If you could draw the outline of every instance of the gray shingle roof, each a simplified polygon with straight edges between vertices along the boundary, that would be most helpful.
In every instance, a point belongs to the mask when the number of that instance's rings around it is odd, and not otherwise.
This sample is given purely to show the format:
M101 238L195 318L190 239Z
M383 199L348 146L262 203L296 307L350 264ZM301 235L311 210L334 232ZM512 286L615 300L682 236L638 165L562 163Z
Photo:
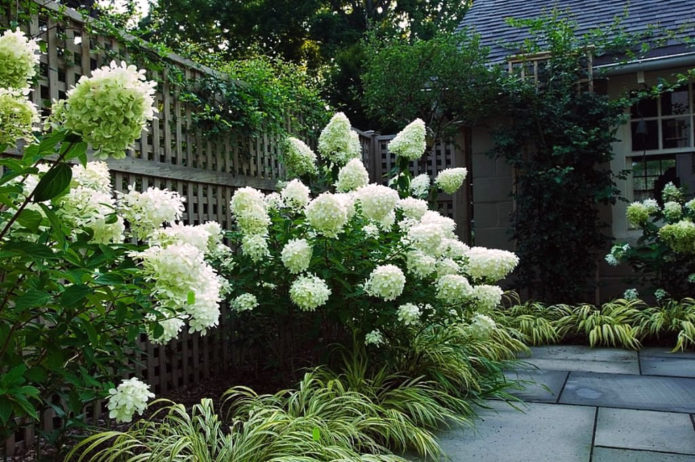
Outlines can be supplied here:
M628 14L621 23L627 33L643 31L651 24L664 29L680 31L690 37L695 36L695 0L634 0L630 2L623 0L556 0L552 1L542 0L474 0L473 5L456 30L470 28L480 35L482 44L490 48L489 62L500 62L515 51L501 46L505 43L517 43L529 36L525 30L506 25L505 19L510 17L527 19L537 17L550 11L555 7L569 15L577 24L577 33L581 35L597 27L610 25L616 16L623 16L626 10Z

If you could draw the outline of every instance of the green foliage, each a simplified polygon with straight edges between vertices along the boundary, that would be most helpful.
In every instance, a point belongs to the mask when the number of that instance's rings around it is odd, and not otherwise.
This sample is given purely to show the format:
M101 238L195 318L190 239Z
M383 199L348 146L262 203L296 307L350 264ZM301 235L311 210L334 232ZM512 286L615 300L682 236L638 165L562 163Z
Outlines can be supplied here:
M638 300L631 301L619 299L605 304L599 309L591 305L581 305L571 308L570 314L558 320L557 325L560 332L563 336L569 333L581 333L587 336L591 347L598 345L622 347L636 350L640 348L638 323L642 310L645 306L643 302Z
M495 313L495 320L505 326L506 326L519 332L524 342L531 345L541 345L558 343L562 338L556 324L558 320L570 312L564 305L555 305L547 306L537 302L526 302L528 303L514 305L507 309L498 309Z
M441 33L428 40L399 38L387 40L373 33L366 42L366 64L362 78L364 93L363 103L368 114L379 121L383 130L391 130L418 117L423 119L431 129L435 138L452 136L460 126L470 126L490 114L497 103L499 92L498 80L500 76L499 68L488 69L486 65L487 51L481 47L478 37L463 34Z
M685 298L679 302L674 300L669 300L662 306L649 308L643 311L639 326L639 330L642 336L648 336L656 338L669 334L676 335L676 344L673 350L684 350L688 348L695 348L695 299L691 298Z
M641 235L635 244L620 243L613 246L610 254L606 256L606 260L613 263L623 262L628 264L640 275L636 282L641 286L665 290L672 298L680 298L692 294L695 271L695 224L695 201L686 202L684 193L670 184L664 188L662 200L657 203L655 199L632 203L627 210L628 221L640 230ZM667 208L664 203L670 203Z

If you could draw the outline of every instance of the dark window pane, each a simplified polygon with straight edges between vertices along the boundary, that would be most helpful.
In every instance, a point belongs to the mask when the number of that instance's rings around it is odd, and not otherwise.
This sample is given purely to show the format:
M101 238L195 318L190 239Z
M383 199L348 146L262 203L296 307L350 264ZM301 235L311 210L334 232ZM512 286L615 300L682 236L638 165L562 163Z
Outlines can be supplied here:
M659 148L658 141L658 122L653 120L651 121L633 121L631 124L632 138L632 151L653 150Z
M687 114L689 111L689 107L688 88L686 87L676 90L670 93L665 93L661 98L661 105L662 115L676 115Z
M655 117L658 115L657 106L657 99L650 98L648 99L644 99L640 101L636 104L631 107L631 114L632 118L649 117Z
M664 149L669 148L688 147L691 145L690 136L690 118L666 119L662 121L662 140Z

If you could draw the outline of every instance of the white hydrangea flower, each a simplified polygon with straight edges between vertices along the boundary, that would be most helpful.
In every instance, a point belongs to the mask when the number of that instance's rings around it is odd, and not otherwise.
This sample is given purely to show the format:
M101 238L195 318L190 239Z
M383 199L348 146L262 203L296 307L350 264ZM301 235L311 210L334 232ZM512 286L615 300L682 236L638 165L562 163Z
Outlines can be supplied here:
M348 222L354 216L356 211L355 208L355 202L356 200L354 192L349 192L345 193L337 193L333 195L340 200L345 208L347 215Z
M643 203L639 202L634 202L629 204L626 210L626 216L629 224L635 226L640 226L644 224L648 221L650 215L650 211Z
M378 226L383 230L387 232L390 231L395 223L396 216L394 210L386 215L378 222Z
M426 148L426 129L424 121L418 118L409 124L392 139L387 146L388 151L409 160L415 160L421 157Z
M242 237L241 246L242 253L250 258L254 263L258 263L263 259L270 256L267 241L265 236L260 234L247 234Z
M403 291L405 285L406 279L401 269L396 266L391 264L379 266L373 270L364 285L364 289L369 295L381 298L386 301L395 300Z
M448 217L443 216L439 212L435 211L429 210L423 216L420 221L421 223L426 224L435 224L440 227L445 236L449 238L456 238L455 232L456 224L454 220Z
M287 184L282 190L281 193L284 203L286 206L299 209L304 207L309 203L310 197L310 189L298 179L294 179Z
M656 213L660 210L660 206L656 200L652 198L649 198L644 200L643 199L642 203L646 209L649 214L652 215Z
M256 296L247 292L236 297L231 303L231 308L238 312L249 311L254 309L258 306L258 302Z
M430 178L425 172L413 178L410 184L410 190L413 197L420 198L428 196L430 185Z
M241 231L245 234L259 234L263 235L267 233L267 229L270 224L270 218L267 211L265 199L263 193L251 187L243 187L235 191L230 202L231 211L234 216Z
M324 280L314 275L309 274L298 277L292 284L290 288L290 298L302 311L312 311L326 303L332 292Z
M282 250L281 255L282 262L291 274L297 274L307 270L309 266L313 252L311 245L304 239L294 239L287 242L287 243Z
M130 185L128 193L118 193L119 207L123 216L130 224L131 233L139 239L144 241L153 231L166 223L172 223L180 219L184 210L184 199L177 192L150 187L145 192L138 192Z
M54 104L52 118L56 124L62 123L65 128L78 134L97 151L95 155L101 158L109 157L122 158L126 157L126 151L133 142L140 137L148 122L154 118L154 94L157 82L146 81L145 70L139 70L134 66L129 66L124 62L119 65L112 61L110 65L92 71L92 77L83 76L74 88L68 91L66 100L60 100Z
M110 171L107 164L102 161L88 162L84 167L78 164L72 167L72 187L85 187L97 191L111 194L112 192Z
M436 298L445 303L451 305L460 305L473 295L472 287L466 278L460 275L454 274L450 274L438 278L436 282Z
M489 337L491 333L496 329L496 323L491 318L483 314L476 313L473 318L466 330L471 336L480 339L484 339Z
M416 305L412 303L407 303L400 306L397 311L397 317L400 322L407 326L414 325L418 323L420 319L421 312L420 308Z
M672 222L676 221L680 219L682 215L682 208L681 204L675 201L671 201L664 203L663 214L667 221Z
M662 191L662 198L664 202L674 201L679 202L682 200L682 193L678 187L672 182L668 182L664 187Z
M378 222L394 210L395 206L399 199L397 191L386 186L373 184L362 187L356 191L356 197L361 205L363 215L369 219Z
M448 258L444 258L436 262L436 272L439 277L449 274L458 274L460 270L459 264L452 259Z
M444 230L437 224L418 224L411 227L408 231L407 237L414 248L421 251L426 254L432 256L438 256L441 250L441 246L442 242L445 237Z
M115 388L110 389L107 406L109 411L109 417L121 423L131 422L135 413L142 415L147 405L147 401L155 396L150 390L148 385L134 377L134 378L124 380Z
M406 217L399 221L398 224L399 229L407 235L408 231L414 226L420 224L419 221L411 218Z
M206 253L212 253L220 250L220 246L224 247L225 249L229 250L222 242L223 236L223 232L222 228L220 224L214 221L210 221L198 226L205 230L208 234L208 249Z
M289 172L293 175L300 176L308 174L314 174L317 172L316 161L317 157L311 148L302 141L293 137L287 137L286 149L284 159Z
M371 331L365 335L365 345L372 345L378 347L386 343L385 342L382 332L377 329Z
M472 279L494 282L504 279L507 275L511 273L518 264L519 260L517 256L513 253L508 251L497 249L490 249L482 247L473 247L466 253L467 261L464 270Z
M445 238L442 242L441 247L443 256L454 259L460 259L464 257L470 248L466 244L462 242L457 239Z
M305 211L306 217L310 225L318 232L328 237L336 237L342 230L347 221L347 211L344 204L344 200L331 193L325 192L310 202Z
M448 168L440 171L435 180L435 182L446 194L453 194L462 186L467 174L467 168Z
M267 210L278 210L284 206L283 200L281 195L277 192L273 192L266 195L264 199L265 205Z
M162 327L163 331L160 336L155 338L151 329L148 330L148 340L153 343L156 344L164 345L168 343L172 340L178 337L185 324L185 321L177 317L172 317L170 318L161 320L156 322ZM154 321L155 317L148 315L147 318Z
M0 88L0 145L7 145L13 148L20 139L29 142L34 140L33 132L40 120L36 106L27 97L26 92L15 90ZM4 64L0 66L0 73Z
M260 191L251 187L243 187L235 190L230 202L231 211L236 215L242 214L248 210L253 209L258 207L265 208L265 195Z
M204 331L218 324L220 310L219 306L221 299L222 281L212 268L203 260L203 254L198 248L186 243L180 244L176 243L165 247L153 246L141 252L136 252L131 255L141 261L144 278L153 283L153 297L157 302L158 310L164 313L180 313L188 319L189 332Z
M368 224L363 227L363 231L365 235L371 238L377 238L379 235L379 228L376 224L371 223L369 224Z
M368 184L369 180L369 175L361 160L357 158L350 160L347 164L340 169L338 173L338 179L336 186L337 191L342 192L347 192L355 190Z
M416 220L420 220L428 210L428 205L426 201L415 198L410 197L398 200L397 206L403 213L405 217L410 218Z
M111 193L107 193L84 187L76 187L69 190L67 194L59 199L61 206L58 213L66 222L70 224L75 232L81 229L91 229L94 235L90 242L106 244L114 242L118 243L123 242L125 226L123 220L119 217L112 223L107 223L109 216L115 213L116 205Z
M333 116L328 124L322 131L319 137L318 146L319 151L325 158L334 163L340 165L344 165L351 159L359 157L361 153L361 147L359 142L359 138L356 132L352 131L350 122L343 112L338 112Z
M499 286L491 285L478 285L473 287L473 296L477 303L478 309L485 311L491 311L499 305L502 299L503 291Z
M636 300L639 298L639 294L636 288L630 288L626 289L623 295L623 299L631 301Z
M690 200L684 204L684 207L692 213L695 213L695 198Z
M421 251L415 250L407 253L406 263L408 272L412 274L419 279L423 279L432 274L436 268L436 259L433 257L428 255Z
M33 78L36 73L36 67L39 63L39 47L37 41L28 39L24 33L18 28L14 31L7 29L0 38L0 64L0 88L22 89L29 86L29 81Z
M169 245L186 243L195 247L204 254L208 253L210 249L210 234L207 227L203 225L194 226L190 225L184 225L180 223L173 223L170 227L157 229L152 234L149 240L150 245L165 247Z

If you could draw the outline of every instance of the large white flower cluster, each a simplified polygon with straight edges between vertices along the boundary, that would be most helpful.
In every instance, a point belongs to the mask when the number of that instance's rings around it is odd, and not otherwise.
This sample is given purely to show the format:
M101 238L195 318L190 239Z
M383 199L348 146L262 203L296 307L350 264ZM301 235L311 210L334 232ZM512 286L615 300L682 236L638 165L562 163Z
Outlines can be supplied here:
M141 240L145 240L157 229L166 223L172 223L180 219L184 210L184 199L177 192L150 187L142 193L137 191L130 185L128 193L119 193L118 203L124 217L130 224L130 229L134 236Z
M111 178L109 169L106 163L102 161L88 162L84 167L78 164L72 168L72 183L73 187L85 187L97 191L112 194Z
M258 302L256 296L252 294L248 293L243 293L235 298L231 303L231 308L238 312L250 311L258 306Z
M0 38L0 76L0 87L5 88L22 89L28 87L28 81L33 78L36 73L36 67L39 62L39 47L35 40L29 40L21 30L17 29L14 31L10 30L6 30Z
M442 247L442 242L445 238L444 230L438 224L431 223L427 224L418 224L410 227L407 236L413 247L427 255L433 256L437 256L441 253Z
M260 234L247 234L242 237L241 248L242 253L247 256L255 263L257 263L270 256L270 252L268 246L267 241L265 236Z
M384 299L386 301L394 300L402 294L405 285L406 279L401 269L396 266L391 264L381 265L374 269L365 283L364 286L365 291L370 295Z
M389 151L401 157L411 160L415 160L421 157L426 148L426 129L424 121L418 118L409 124L390 141L387 147Z
M53 105L53 123L62 123L64 127L78 134L96 150L96 156L104 158L111 156L115 158L124 158L130 145L140 137L148 122L154 118L154 94L156 83L145 80L145 72L123 62L119 65L114 62L107 66L94 70L91 77L83 76L74 88L69 91L67 99L58 101Z
M491 333L495 330L496 326L495 321L486 315L478 313L476 313L467 328L468 333L473 337L480 339L484 339L490 336Z
M33 132L36 126L39 122L39 116L35 105L28 99L25 91L0 88L0 145L7 145L13 148L17 141L21 139L29 141L33 141Z
M409 197L408 198L400 199L397 203L397 207L402 211L404 216L416 220L420 220L428 210L428 206L427 202L421 199Z
M383 334L380 330L376 329L369 332L365 335L365 345L372 345L376 347L380 347L386 343Z
M496 282L502 280L510 274L519 263L518 257L513 253L508 251L497 249L492 249L481 247L473 247L466 253L467 261L464 270L473 280L478 281Z
M133 417L136 412L140 415L143 413L147 405L147 401L155 396L149 389L149 385L145 384L136 378L131 378L122 381L117 388L110 388L107 407L109 411L109 417L119 422L124 423L131 422Z
M440 277L436 282L436 297L443 303L454 306L459 305L467 301L473 294L473 289L468 280L463 276L455 274L450 274Z
M318 147L320 153L331 162L338 165L344 165L351 159L359 157L361 153L361 148L358 135L352 130L350 122L343 112L339 112L334 115L319 136Z
M400 306L397 311L397 319L402 323L407 326L416 324L420 321L421 311L420 307L412 303L407 303Z
M265 235L270 222L264 195L259 191L251 187L243 187L235 191L232 197L230 204L231 210L235 217L238 225L243 234L248 235L254 234Z
M446 239L447 238L455 238L455 232L456 224L454 220L448 217L442 215L436 211L428 210L423 216L420 221L424 224L431 224L439 226Z
M363 163L360 159L356 158L351 160L339 170L336 186L337 191L342 192L347 192L355 190L368 184L369 180L369 175Z
M298 176L309 174L314 174L317 172L316 161L316 155L311 148L302 141L293 137L288 137L286 141L286 148L284 158L289 173Z
M174 317L185 318L188 322L190 332L200 331L204 333L207 329L217 325L220 311L221 291L223 284L220 278L204 260L204 254L197 248L187 243L176 243L164 247L154 246L133 254L134 258L140 260L145 278L153 283L153 296L157 303L157 310L166 317Z
M425 197L428 195L430 186L430 177L425 173L424 173L417 176L412 179L410 185L410 189L412 196L419 198Z
M312 311L326 303L331 294L331 290L324 280L314 275L309 274L298 277L292 284L289 291L291 300L303 311Z
M363 215L373 221L379 222L385 219L394 209L399 199L397 191L386 186L374 184L371 184L360 188L356 192L356 197L361 205Z
M448 168L440 171L435 180L435 182L446 194L452 194L458 190L462 185L467 174L467 168Z
M281 196L285 205L294 208L303 208L309 203L310 197L310 189L299 180L296 179L291 181L282 189Z
M170 227L157 229L152 234L148 242L153 246L158 246L165 247L169 245L186 243L196 248L204 254L211 250L211 234L205 226L200 226L186 225L179 223L173 223Z
M109 219L111 215L116 214L116 205L112 195L113 194L81 186L70 189L68 193L60 199L60 208L57 213L73 228L73 232L77 234L78 230L89 229L93 232L92 242L104 244L123 242L125 226L122 217L118 216Z
M407 253L406 260L407 268L408 272L412 274L419 279L423 279L432 274L436 268L436 260L433 256L428 255L421 251L418 250L414 250Z
M475 299L479 310L488 312L497 307L500 303L502 298L503 292L499 286L491 285L486 285L478 285L473 288L473 296Z
M283 248L281 254L281 258L284 265L290 273L297 274L307 270L309 266L313 252L311 245L304 239L291 239Z
M664 203L663 212L664 217L666 221L672 223L679 220L682 215L682 207L680 203L675 201L669 201Z
M328 237L336 237L342 230L348 219L348 213L343 199L338 195L325 192L314 199L310 202L305 211L308 222L317 232Z

